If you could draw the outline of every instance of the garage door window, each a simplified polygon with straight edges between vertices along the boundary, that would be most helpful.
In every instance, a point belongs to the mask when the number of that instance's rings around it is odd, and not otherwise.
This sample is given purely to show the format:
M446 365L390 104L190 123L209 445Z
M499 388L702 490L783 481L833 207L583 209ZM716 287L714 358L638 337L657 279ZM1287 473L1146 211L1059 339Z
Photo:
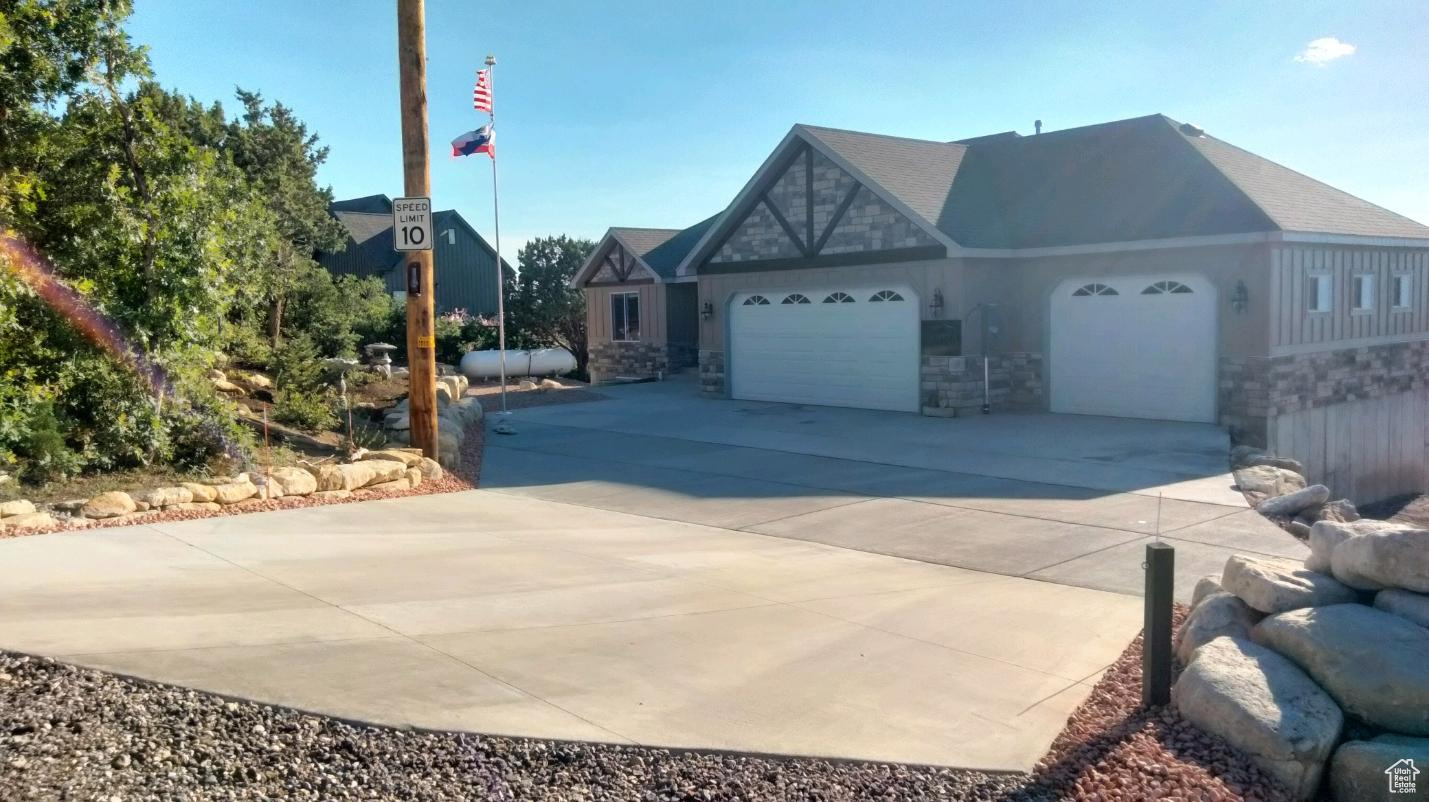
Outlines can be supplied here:
M619 293L611 296L612 321L612 341L633 342L640 340L640 322L639 299L638 293Z
M1141 294L1146 295L1175 294L1188 294L1194 292L1191 288L1181 282L1173 281L1161 281L1153 284L1143 289Z
M842 292L835 292L824 298L823 303L854 303L855 299L846 293Z
M811 302L805 295L796 293L786 296L781 302L781 304L791 305L796 304L810 304Z
M903 301L903 297L897 292L890 290L885 290L876 293L870 298L870 302Z
M757 295L753 295L746 299L742 304L748 306L761 305L769 305L770 303L766 297Z
M1114 288L1100 283L1092 283L1081 287L1072 293L1073 297L1108 296L1115 296L1120 294Z

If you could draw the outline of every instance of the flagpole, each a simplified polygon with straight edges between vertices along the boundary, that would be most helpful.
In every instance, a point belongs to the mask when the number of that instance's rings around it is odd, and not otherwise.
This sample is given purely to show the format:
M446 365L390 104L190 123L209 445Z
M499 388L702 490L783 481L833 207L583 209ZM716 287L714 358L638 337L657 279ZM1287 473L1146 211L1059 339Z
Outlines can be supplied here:
M495 143L494 86L494 68L496 61L493 54L487 54L484 65L488 68L488 84L491 100L489 115L491 125L493 150L491 154L491 160L493 183L493 201L494 233L496 256L496 270L498 281L498 344L500 357L501 405L502 414L508 414L506 392L506 346L504 316L504 274L501 257L501 244L499 222L499 193L497 160L494 150Z

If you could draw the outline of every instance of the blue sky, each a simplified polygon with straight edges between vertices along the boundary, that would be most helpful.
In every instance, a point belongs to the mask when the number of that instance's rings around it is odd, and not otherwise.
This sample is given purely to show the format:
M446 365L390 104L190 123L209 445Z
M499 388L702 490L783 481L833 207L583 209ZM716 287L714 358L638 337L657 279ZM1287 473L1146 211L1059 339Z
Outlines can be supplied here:
M724 207L794 122L943 140L1013 129L1029 134L1038 117L1051 130L1160 112L1420 221L1429 223L1429 4L1418 2L1235 2L1095 4L1072 2L845 2L838 0L759 2L488 2L428 0L428 70L434 204L457 209L489 238L491 226L490 167L484 156L452 159L446 142L481 123L469 104L473 74L488 51L495 54L504 251L514 263L515 247L530 237L559 233L596 238L611 225L684 227ZM231 103L235 85L256 90L292 106L333 151L320 177L339 197L402 192L393 0L137 0L129 31L147 46L161 82L204 100Z

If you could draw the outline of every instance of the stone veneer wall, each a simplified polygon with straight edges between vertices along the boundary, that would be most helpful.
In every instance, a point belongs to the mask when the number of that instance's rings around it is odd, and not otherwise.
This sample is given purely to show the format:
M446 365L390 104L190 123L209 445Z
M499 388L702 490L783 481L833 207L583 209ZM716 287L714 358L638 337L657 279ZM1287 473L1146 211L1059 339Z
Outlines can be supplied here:
M920 387L923 415L949 417L979 413L984 401L983 356L923 356L921 363ZM1041 354L1026 352L989 355L987 396L993 410L1041 409L1044 405L1043 362Z
M700 389L702 394L723 397L726 393L725 366L725 353L721 351L705 349L700 349L698 357L700 376Z
M645 342L606 342L593 343L589 349L589 368L594 382L607 381L619 376L646 377L670 371L670 352L666 346Z
M1269 420L1279 415L1349 402L1395 395L1425 388L1429 380L1429 342L1420 341L1272 357L1221 358L1219 369L1219 395L1220 423L1230 427L1236 441L1265 446Z

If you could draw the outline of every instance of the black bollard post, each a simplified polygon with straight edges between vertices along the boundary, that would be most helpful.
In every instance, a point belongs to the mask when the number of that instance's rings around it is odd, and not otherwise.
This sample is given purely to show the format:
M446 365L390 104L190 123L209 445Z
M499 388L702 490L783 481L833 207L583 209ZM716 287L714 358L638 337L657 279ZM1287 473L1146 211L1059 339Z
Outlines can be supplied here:
M1142 700L1145 706L1166 705L1170 699L1172 659L1172 609L1174 585L1174 547L1158 542L1146 546L1145 573Z

